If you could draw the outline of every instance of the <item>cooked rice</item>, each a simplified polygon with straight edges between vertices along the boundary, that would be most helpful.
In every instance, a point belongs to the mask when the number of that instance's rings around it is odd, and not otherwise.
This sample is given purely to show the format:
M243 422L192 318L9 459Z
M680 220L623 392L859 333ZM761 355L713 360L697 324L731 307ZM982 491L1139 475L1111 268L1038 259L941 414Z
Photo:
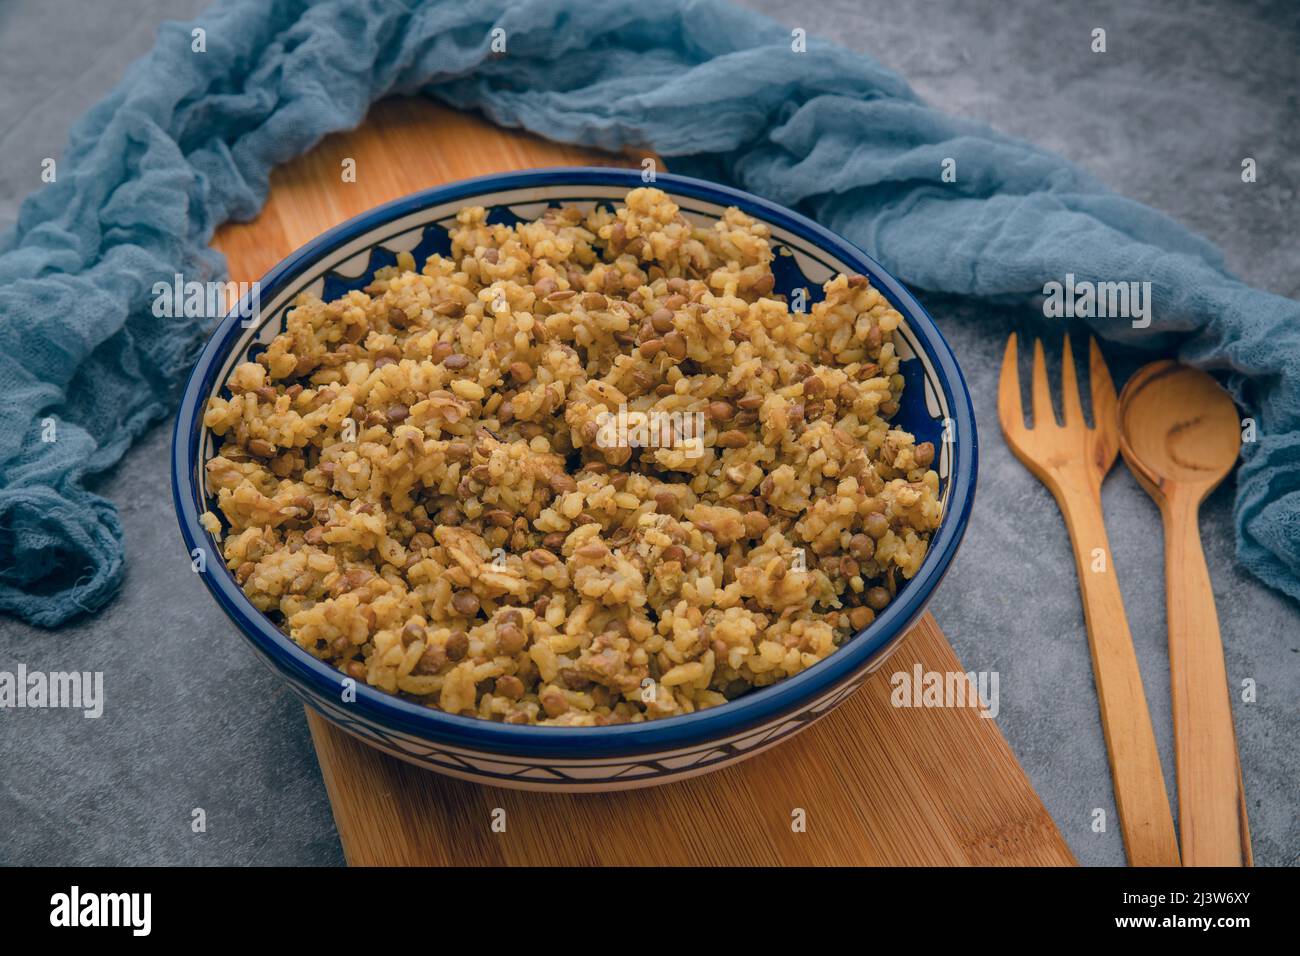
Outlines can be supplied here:
M221 516L203 515L246 594L303 648L359 681L448 712L516 723L601 725L671 716L717 705L811 667L868 624L920 566L941 512L933 446L891 426L903 386L893 336L902 318L863 276L836 276L805 315L774 294L769 228L733 208L710 227L691 225L662 190L640 187L616 209L551 208L533 223L490 224L482 207L459 212L450 256L432 255L420 272L407 252L366 287L329 302L303 294L269 348L231 373L227 397L211 398L203 423L222 439L206 473ZM622 406L633 424L641 413L703 414L702 449L670 430L666 447L608 447L599 429Z

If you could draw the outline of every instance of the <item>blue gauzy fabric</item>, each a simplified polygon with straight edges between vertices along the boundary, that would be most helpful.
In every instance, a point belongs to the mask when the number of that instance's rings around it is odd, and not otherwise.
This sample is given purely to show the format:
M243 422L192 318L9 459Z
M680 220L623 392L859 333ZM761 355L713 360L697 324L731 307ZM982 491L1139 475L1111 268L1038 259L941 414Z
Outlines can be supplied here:
M386 95L420 93L550 138L611 149L648 146L671 159L674 170L720 178L800 210L865 248L901 279L920 289L1028 301L1050 280L1151 281L1154 322L1144 330L1116 318L1092 321L1102 337L1177 354L1185 361L1220 372L1258 421L1259 439L1245 448L1236 501L1240 561L1267 583L1300 599L1300 304L1247 287L1228 274L1216 249L1160 214L1109 192L1088 175L1052 154L925 106L900 78L865 56L815 42L796 53L790 32L763 17L708 0L553 0L450 2L411 0L221 0L197 24L165 24L153 49L73 131L56 179L25 202L16 230L0 239L0 609L52 627L109 601L123 574L122 533L114 507L85 484L116 462L147 427L169 414L206 331L204 321L152 317L151 286L180 272L188 281L222 277L224 263L206 244L223 221L253 219L267 195L269 171L330 133L358 125L372 102ZM941 181L941 163L956 158L957 181ZM193 27L206 30L206 52L194 52ZM507 52L491 50L496 27Z

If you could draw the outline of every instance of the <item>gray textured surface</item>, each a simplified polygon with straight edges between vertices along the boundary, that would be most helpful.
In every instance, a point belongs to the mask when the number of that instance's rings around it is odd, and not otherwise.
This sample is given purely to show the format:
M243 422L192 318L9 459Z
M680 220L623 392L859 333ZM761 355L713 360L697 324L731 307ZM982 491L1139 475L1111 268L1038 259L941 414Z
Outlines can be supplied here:
M168 430L159 427L135 450L102 489L121 506L130 566L123 594L104 614L52 635L0 619L0 668L104 670L108 705L100 721L61 711L0 711L0 863L338 863L342 857L299 705L242 647L187 566L172 517L167 479ZM1293 297L1300 295L1294 219L1300 178L1297 92L1300 13L1294 3L1162 2L1055 5L945 0L904 5L868 0L806 0L794 16L776 0L747 0L787 23L870 53L901 72L932 102L1062 152L1135 199L1155 205L1221 244L1233 268L1256 285ZM1009 455L998 430L993 404L1005 317L969 303L921 295L953 345L974 393L982 439L981 490L966 543L933 608L967 668L1001 672L1001 727L1081 863L1123 863L1068 537L1049 494ZM67 0L12 0L0 7L0 229L12 222L19 198L38 186L40 159L58 155L69 126L149 44L159 19L189 17L203 5L195 0L107 0L92 7ZM1249 677L1259 682L1258 703L1234 702L1258 863L1295 864L1298 848L1296 783L1300 778L1300 610L1234 567L1229 489L1210 499L1201 520L1234 686ZM1103 492L1108 527L1172 793L1160 527L1154 507L1121 464ZM1258 160L1260 182L1244 186L1238 172L1244 155ZM1106 808L1112 824L1100 835L1089 828L1094 807ZM1089 52L1090 31L1107 29L1109 53ZM191 833L191 811L206 809L208 832ZM1112 368L1120 383L1133 362L1111 353Z

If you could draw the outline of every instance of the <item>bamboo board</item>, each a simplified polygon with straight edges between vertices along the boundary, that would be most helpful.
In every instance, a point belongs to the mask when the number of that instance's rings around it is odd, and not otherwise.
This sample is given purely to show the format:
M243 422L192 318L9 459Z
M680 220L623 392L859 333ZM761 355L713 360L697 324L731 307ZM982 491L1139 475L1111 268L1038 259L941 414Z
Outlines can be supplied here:
M307 716L346 858L352 865L906 865L1073 864L1069 850L994 723L968 708L904 709L891 707L889 676L897 670L963 670L932 617L927 613L881 670L835 711L789 741L732 768L662 787L596 795L540 794L490 788L446 778L378 753L308 711ZM491 172L555 165L612 165L633 161L539 140L416 99L379 103L359 130L330 137L311 152L275 172L268 204L254 223L224 226L213 243L228 256L232 280L251 282L293 250L330 227L385 201L434 185ZM355 160L356 182L343 182L344 160Z

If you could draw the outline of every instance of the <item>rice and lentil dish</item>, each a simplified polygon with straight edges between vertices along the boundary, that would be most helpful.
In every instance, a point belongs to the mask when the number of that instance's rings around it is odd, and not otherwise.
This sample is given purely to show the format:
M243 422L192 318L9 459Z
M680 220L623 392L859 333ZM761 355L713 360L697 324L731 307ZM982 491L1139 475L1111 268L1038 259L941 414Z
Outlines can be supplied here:
M451 256L432 255L420 271L408 252L365 287L330 302L305 294L292 305L284 332L229 377L228 396L211 398L203 421L221 440L206 477L225 525L211 510L202 516L249 599L307 651L371 686L450 712L515 723L599 725L666 717L713 706L811 667L872 621L920 566L941 513L933 447L890 425L903 388L893 337L901 317L863 276L836 276L805 315L775 296L769 228L733 208L711 227L692 225L663 191L639 187L615 208L551 208L533 222L489 224L484 208L464 208L451 231ZM596 440L603 422L620 410L704 423L697 439L633 446Z

